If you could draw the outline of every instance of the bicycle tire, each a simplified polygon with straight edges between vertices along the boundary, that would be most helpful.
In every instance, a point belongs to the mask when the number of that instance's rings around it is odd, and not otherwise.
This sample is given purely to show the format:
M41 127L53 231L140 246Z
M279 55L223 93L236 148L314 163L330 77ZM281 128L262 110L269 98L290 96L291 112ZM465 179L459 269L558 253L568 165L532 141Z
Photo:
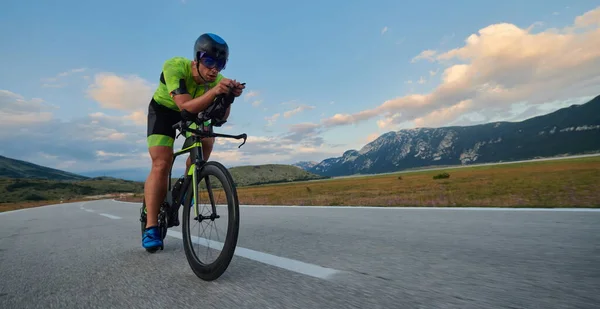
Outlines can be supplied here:
M233 257L237 243L239 232L239 203L236 189L231 175L227 169L221 164L215 161L211 161L204 164L197 177L198 183L191 182L187 189L188 190L183 211L183 224L182 229L184 249L188 262L195 275L206 281L211 281L220 277L228 267ZM228 223L229 226L222 250L217 259L208 265L200 261L193 250L190 232L191 203L193 195L193 185L197 186L207 176L216 176L223 185L227 201Z

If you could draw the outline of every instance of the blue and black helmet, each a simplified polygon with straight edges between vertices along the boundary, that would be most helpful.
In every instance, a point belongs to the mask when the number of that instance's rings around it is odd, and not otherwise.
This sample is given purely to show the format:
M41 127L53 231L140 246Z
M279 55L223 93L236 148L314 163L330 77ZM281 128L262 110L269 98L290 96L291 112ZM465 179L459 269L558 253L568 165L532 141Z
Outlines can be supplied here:
M194 48L194 58L197 62L202 55L208 55L216 60L227 61L229 55L229 51L227 43L219 36L215 34L209 33L204 33L198 37L195 43Z

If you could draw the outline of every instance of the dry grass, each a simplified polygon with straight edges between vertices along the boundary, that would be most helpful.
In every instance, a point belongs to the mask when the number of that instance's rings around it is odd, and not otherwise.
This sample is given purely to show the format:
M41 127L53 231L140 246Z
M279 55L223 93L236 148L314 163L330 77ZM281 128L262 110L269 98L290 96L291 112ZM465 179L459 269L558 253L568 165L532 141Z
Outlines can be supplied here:
M447 168L442 170L328 180L312 182L237 188L241 204L309 205L409 206L452 206L465 207L469 206L520 207L600 207L600 157L512 164L458 169ZM444 172L450 173L450 178L434 180L433 177Z

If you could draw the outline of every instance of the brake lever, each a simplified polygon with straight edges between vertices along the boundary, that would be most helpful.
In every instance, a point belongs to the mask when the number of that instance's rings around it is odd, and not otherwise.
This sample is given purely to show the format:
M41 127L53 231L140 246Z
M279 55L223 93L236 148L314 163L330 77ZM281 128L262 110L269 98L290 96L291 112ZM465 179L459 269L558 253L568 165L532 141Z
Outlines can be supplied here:
M240 135L242 136L244 140L242 144L237 147L240 148L246 143L247 135L245 132L244 134Z

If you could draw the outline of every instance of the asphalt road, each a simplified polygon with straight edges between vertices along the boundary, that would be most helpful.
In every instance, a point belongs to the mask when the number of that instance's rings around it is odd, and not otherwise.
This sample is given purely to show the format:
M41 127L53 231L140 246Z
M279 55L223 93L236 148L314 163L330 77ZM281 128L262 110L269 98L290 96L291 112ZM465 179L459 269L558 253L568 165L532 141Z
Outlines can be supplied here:
M188 266L180 239L176 231L166 238L165 250L151 255L141 248L138 216L139 204L104 201L64 204L0 214L0 308L370 308L600 308L600 211L552 211L401 209L358 209L319 207L243 207L238 251L226 273L218 281L206 282L195 277Z

